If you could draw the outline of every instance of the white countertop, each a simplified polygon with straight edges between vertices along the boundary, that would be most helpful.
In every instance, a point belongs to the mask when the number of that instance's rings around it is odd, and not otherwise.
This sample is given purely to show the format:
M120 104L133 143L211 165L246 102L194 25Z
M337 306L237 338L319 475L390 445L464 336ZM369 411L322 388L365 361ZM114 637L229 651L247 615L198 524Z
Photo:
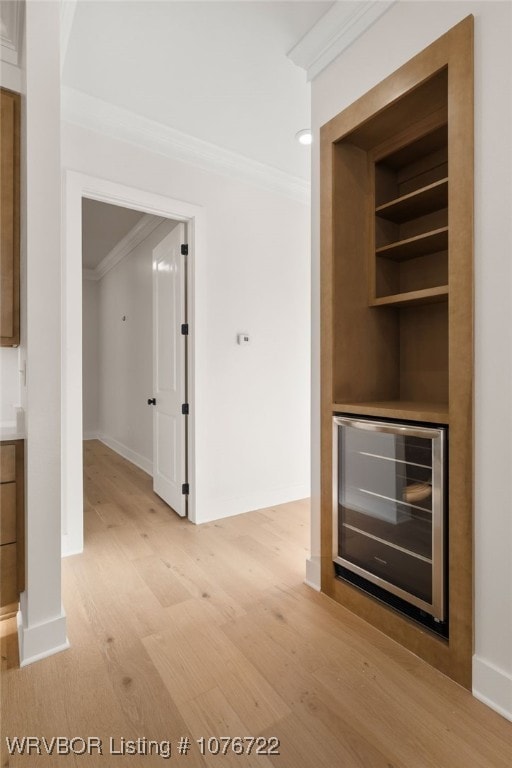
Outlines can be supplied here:
M15 421L0 423L0 441L7 441L23 439L26 437L24 408L18 407L13 410L15 410Z
M25 438L25 433L17 429L15 425L0 425L0 441L9 441L23 439Z

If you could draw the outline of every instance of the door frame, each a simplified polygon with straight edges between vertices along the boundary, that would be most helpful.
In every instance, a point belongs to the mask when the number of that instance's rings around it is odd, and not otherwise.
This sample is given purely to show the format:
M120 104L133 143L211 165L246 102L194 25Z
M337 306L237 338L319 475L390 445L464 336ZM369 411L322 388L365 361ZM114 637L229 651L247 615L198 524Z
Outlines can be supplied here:
M82 388L82 197L119 206L186 223L189 248L187 282L187 302L189 330L187 364L188 398L189 405L187 450L188 478L190 489L188 500L188 517L191 522L196 522L195 466L196 448L195 389L195 356L196 342L195 305L196 283L196 253L204 249L205 234L202 208L193 204L77 172L68 170L64 172L62 246L61 311L62 315L61 378L62 400L61 452L62 532L62 556L83 552L83 457Z

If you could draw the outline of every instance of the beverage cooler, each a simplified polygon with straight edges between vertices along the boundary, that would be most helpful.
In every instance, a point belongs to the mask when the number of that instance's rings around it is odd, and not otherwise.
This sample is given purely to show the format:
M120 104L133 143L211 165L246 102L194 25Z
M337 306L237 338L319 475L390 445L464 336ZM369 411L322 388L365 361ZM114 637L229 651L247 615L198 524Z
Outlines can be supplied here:
M447 635L446 574L446 473L447 427L396 423L345 416L335 416L333 422L333 558L338 575L440 633Z

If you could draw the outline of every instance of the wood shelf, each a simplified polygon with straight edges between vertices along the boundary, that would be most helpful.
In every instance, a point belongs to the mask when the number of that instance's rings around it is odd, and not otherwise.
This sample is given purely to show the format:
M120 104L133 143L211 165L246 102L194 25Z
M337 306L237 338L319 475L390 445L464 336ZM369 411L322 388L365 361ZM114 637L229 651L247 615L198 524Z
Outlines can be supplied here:
M432 212L447 207L448 201L448 177L423 187L415 191L397 198L377 207L375 214L396 223L400 223Z
M446 149L448 142L448 120L447 105L442 105L439 109L432 112L422 119L415 121L413 126L409 125L401 130L397 130L394 135L372 149L376 161L397 172L401 171L406 167L425 157Z
M449 424L449 416L448 405L444 403L439 403L394 400L390 401L358 402L343 403L339 402L332 403L332 413L347 413L368 416L391 418L395 420L401 419L431 423Z
M442 251L448 249L448 227L443 227L381 247L376 250L376 255L397 261L415 258L427 254Z
M373 299L370 303L371 306L394 306L398 307L441 302L448 300L449 290L449 285L440 286L379 297Z

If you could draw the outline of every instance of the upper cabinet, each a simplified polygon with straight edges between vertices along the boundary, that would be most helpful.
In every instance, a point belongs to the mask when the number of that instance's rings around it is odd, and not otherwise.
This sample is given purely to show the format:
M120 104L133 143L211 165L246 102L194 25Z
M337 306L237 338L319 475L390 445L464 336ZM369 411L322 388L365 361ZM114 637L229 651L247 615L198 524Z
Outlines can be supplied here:
M18 346L20 338L20 227L19 223L20 215L20 95L4 89L0 89L1 100L0 111L0 134L1 156L0 177L1 181L0 242L0 326L1 346Z

